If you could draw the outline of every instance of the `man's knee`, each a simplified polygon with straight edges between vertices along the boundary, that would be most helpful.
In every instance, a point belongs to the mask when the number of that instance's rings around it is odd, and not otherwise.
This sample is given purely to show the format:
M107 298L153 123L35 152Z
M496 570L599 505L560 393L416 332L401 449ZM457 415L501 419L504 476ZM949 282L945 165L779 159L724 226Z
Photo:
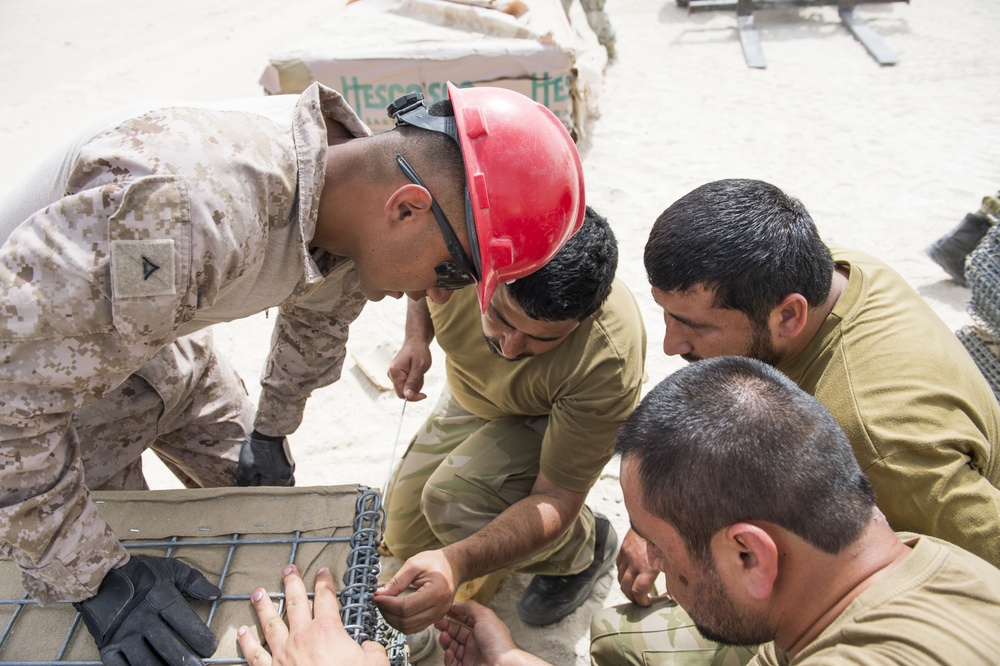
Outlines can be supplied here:
M626 650L623 634L619 628L620 620L617 607L603 609L594 614L591 620L591 634L590 657L592 666L606 666L632 664L642 664L629 659L630 650Z
M739 666L748 663L755 651L745 648L734 648L707 640L701 635L690 616L671 599L657 599L651 607L642 607L635 604L626 604L604 609L595 614L591 623L591 662L593 666L648 666L674 664L701 664L705 666Z
M427 474L419 472L421 468L409 469L404 466L408 458L404 458L403 464L395 470L386 495L385 502L386 519L383 542L393 555L401 559L406 559L420 552L441 547L430 528L424 514L422 496L427 480Z
M442 482L429 481L423 488L420 501L420 510L431 530L440 542L447 545L468 537L483 527L504 510L505 506L498 498L472 483L456 476Z

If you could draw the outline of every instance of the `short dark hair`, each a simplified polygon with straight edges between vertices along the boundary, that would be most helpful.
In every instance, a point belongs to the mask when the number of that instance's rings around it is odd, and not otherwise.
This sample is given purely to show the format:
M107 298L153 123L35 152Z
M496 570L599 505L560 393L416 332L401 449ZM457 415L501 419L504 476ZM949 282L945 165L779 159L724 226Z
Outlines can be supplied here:
M467 180L462 152L455 140L443 133L429 130L404 123L386 132L376 133L367 139L368 157L365 176L375 181L385 177L405 178L394 159L397 154L402 155L424 181L457 233L465 229L465 194ZM430 116L454 116L453 106L448 99L432 104L427 110Z
M829 296L833 267L832 256L803 204L774 186L758 180L731 179L712 182L697 188L668 207L655 222L645 247L644 262L650 285L667 292L683 292L698 285L716 290L716 306L740 310L756 324L765 323L769 312L789 294L802 293L811 307L819 305Z
M510 295L530 318L549 321L583 320L598 310L611 292L618 261L617 240L606 219L587 205L582 226L565 244L549 262L535 272L505 285Z
M724 356L695 362L677 371L653 388L623 425L616 439L615 453L636 462L644 510L674 526L692 554L703 561L710 556L711 537L720 530L742 521L764 521L780 526L827 553L837 553L857 539L870 520L876 497L873 487L858 465L846 436L828 410L779 371L764 363L747 357Z

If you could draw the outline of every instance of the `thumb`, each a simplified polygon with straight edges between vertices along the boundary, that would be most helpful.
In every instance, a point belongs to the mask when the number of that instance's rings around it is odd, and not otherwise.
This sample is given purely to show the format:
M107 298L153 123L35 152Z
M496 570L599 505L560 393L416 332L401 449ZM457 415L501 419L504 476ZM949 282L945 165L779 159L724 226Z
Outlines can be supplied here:
M409 401L414 402L425 399L427 395L419 391L423 386L422 375L414 380L411 374L411 379L407 381L403 388L404 395Z
M361 647L364 653L366 663L383 663L387 657L386 649L380 644L372 640L369 640L362 643Z
M221 589L208 581L206 577L199 571L175 559L166 559L165 563L172 576L175 585L183 594L199 600L209 600L217 598L222 594Z
M375 592L375 596L388 596L395 597L401 592L409 587L419 572L405 562L403 566L386 584L379 587Z

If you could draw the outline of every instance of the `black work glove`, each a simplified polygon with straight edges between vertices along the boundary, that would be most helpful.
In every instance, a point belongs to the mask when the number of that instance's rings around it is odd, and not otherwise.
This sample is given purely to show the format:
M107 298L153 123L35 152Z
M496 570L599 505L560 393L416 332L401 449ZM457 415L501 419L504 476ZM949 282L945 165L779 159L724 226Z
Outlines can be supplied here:
M295 466L285 437L274 437L263 435L254 430L247 435L241 449L236 475L237 486L295 486L294 473Z
M214 599L221 595L221 590L210 582L198 571L177 560L135 554L124 566L108 571L95 597L73 604L81 614L83 621L94 638L105 666L115 666L165 663L171 665L204 663L197 656L209 657L216 651L217 639L181 594L202 600Z

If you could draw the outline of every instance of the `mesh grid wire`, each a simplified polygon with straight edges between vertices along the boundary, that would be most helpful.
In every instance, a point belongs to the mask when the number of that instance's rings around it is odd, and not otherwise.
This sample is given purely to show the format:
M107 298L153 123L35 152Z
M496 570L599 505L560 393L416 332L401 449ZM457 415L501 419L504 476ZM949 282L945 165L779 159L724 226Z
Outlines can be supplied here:
M269 553L286 552L286 562L299 564L297 557L306 548L319 544L348 543L350 547L340 595L343 622L348 633L359 643L371 639L385 645L391 666L406 666L407 660L404 648L405 636L387 625L372 602L381 567L379 547L383 533L385 516L379 492L362 486L358 488L352 534L348 536L305 536L299 531L277 538L255 538L237 533L225 538L147 540L123 541L123 545L131 551L173 558L181 551L215 548L224 552L218 584L224 593L213 602L191 602L208 626L218 633L218 617L226 613L227 605L239 604L239 612L244 613L250 608L249 594L229 593L226 583L232 564L250 549L270 549ZM59 603L42 608L26 594L16 598L0 599L0 617L6 618L0 638L0 666L37 666L41 664L100 666L93 640L70 603ZM17 654L8 656L8 643L15 637L31 645L26 656L23 647ZM240 657L211 657L204 660L204 664L246 664ZM52 654L39 654L44 650L31 641L34 636L55 637L45 645L55 647ZM270 597L278 603L279 614L283 612L285 595L272 593ZM82 659L75 657L82 651L92 653L94 658Z
M354 532L350 538L351 549L348 554L346 570L343 579L345 586L340 593L341 613L345 628L359 644L367 640L374 640L386 647L391 666L406 666L406 658L404 648L405 636L391 627L385 622L373 601L381 570L380 547L385 524L385 513L378 491L365 489L359 493L355 511Z
M991 221L995 223L968 258L965 275L972 294L968 310L975 324L958 330L956 334L974 360L996 395L1000 400L1000 226L991 215Z
M957 336L972 357L991 387L998 400L1000 400L1000 341L982 326L967 326L955 332Z
M973 293L969 306L969 312L977 322L989 329L994 338L1000 338L1000 225L995 224L969 256L965 273L967 283Z

